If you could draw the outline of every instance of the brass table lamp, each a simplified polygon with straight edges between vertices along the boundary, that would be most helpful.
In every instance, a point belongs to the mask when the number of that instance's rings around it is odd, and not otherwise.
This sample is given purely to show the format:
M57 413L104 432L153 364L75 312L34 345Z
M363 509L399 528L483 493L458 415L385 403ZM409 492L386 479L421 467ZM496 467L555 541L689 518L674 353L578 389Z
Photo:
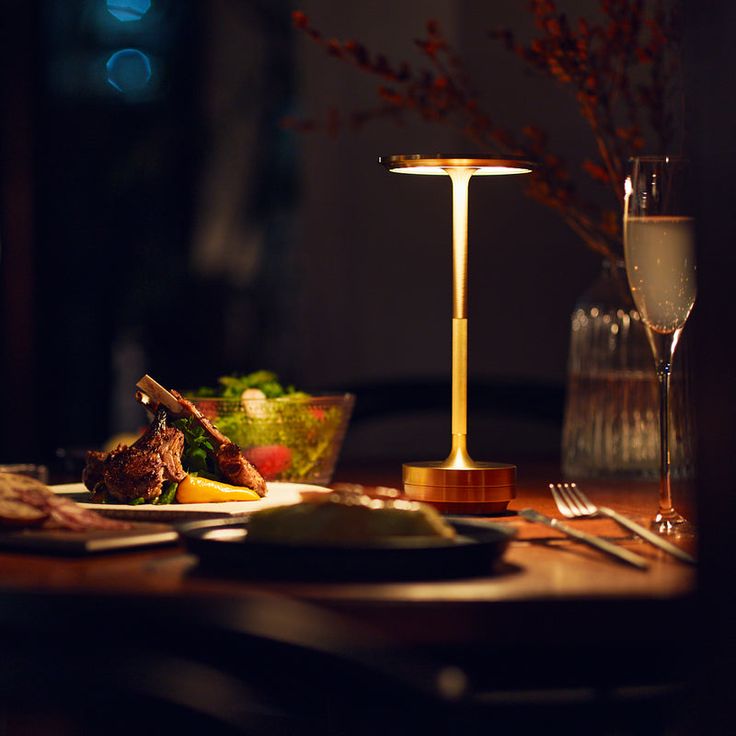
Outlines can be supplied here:
M444 461L414 462L403 465L404 492L411 498L430 503L446 513L493 513L503 511L515 494L516 466L508 464L473 461L467 450L467 301L468 186L472 176L523 174L534 170L530 162L509 158L412 154L383 156L378 161L391 171L398 173L430 175L448 175L452 181L453 201L453 307L452 330L452 415L451 424L452 442L450 454Z

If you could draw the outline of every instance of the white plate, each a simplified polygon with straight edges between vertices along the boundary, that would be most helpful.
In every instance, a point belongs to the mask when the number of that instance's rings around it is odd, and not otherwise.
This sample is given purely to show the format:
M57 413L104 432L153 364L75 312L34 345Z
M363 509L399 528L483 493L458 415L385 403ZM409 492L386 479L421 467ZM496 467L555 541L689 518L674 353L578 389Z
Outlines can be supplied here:
M218 503L178 504L161 505L143 504L137 506L122 504L100 504L83 502L85 498L89 498L89 492L82 483L77 483L51 486L52 490L57 493L70 496L82 506L96 511L103 515L113 518L135 520L148 520L160 522L176 522L223 517L242 517L262 509L298 503L301 499L301 491L317 491L330 492L329 488L312 484L271 482L267 484L268 492L266 496L256 501L234 501Z

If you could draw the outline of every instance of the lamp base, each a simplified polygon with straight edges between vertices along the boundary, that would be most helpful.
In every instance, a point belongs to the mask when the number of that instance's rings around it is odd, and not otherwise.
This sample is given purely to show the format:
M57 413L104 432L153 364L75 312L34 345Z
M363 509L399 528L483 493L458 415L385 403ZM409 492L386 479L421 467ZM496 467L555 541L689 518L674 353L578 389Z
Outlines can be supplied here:
M493 514L505 511L509 503L516 495L516 465L475 461L471 467L446 467L444 460L403 464L404 490L408 498L430 504L443 513L458 514Z

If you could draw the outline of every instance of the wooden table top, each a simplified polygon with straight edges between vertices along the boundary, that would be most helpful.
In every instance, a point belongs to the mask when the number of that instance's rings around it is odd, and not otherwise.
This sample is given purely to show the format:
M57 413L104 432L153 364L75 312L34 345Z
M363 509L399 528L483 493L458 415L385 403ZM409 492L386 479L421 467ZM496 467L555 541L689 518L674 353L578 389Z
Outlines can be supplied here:
M624 566L547 528L527 522L512 512L527 506L559 518L545 483L554 477L543 465L520 469L517 498L510 504L510 514L493 519L516 527L517 535L495 573L486 577L439 581L384 583L326 583L249 581L218 578L198 572L196 559L179 545L147 550L77 558L11 553L0 553L0 593L8 595L34 592L115 596L181 597L224 601L256 595L286 596L340 611L411 640L462 640L469 637L494 637L523 619L522 611L543 602L552 608L586 603L593 608L633 617L651 616L653 627L662 606L687 606L695 589L696 571L632 536L609 520L577 520L571 524L613 540L651 560L651 568L644 572ZM584 487L593 500L610 506L641 522L646 522L656 507L656 483L588 482ZM340 472L335 481L357 481L367 485L397 485L400 468L381 470L361 468ZM694 552L693 544L680 543Z
M76 559L16 553L0 553L0 649L29 675L10 681L36 712L39 678L49 676L49 698L64 704L61 719L67 718L67 704L77 702L81 682L116 680L116 699L130 677L129 662L139 662L143 677L172 663L192 676L191 693L209 686L213 666L218 679L233 674L252 692L254 684L298 713L304 699L326 723L334 722L336 703L361 724L372 711L365 703L386 702L400 692L390 719L428 707L427 725L437 725L435 713L443 713L445 677L462 686L463 698L451 712L453 727L461 714L469 733L486 733L490 722L505 732L537 733L563 712L566 727L578 718L577 733L588 733L590 709L640 726L651 718L654 733L663 731L660 721L683 702L691 703L698 669L696 570L628 536L609 520L578 520L574 525L608 537L652 560L645 573L619 564L544 527L526 522L513 512L528 505L558 518L546 484L559 477L552 466L533 464L519 466L518 494L507 515L494 519L514 526L518 533L495 572L484 577L434 581L379 583L296 583L227 579L198 571L196 559L181 545ZM585 483L589 496L643 522L656 510L656 483ZM401 469L397 468L345 468L335 481L398 486ZM240 713L241 697L230 708L215 685L206 690L218 704L217 713ZM12 714L16 696L0 699L0 721L4 704ZM102 713L109 707L107 690L93 687L102 699ZM132 691L134 703L139 703L140 679L136 674ZM407 707L407 698L421 698L422 708ZM412 724L400 732L419 732Z

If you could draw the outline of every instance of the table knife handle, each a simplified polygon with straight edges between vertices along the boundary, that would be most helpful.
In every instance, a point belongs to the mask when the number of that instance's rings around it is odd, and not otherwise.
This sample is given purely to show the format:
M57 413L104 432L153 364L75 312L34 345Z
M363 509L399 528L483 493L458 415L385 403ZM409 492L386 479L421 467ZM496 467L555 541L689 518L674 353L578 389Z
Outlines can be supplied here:
M613 520L621 526L632 532L654 546L668 553L681 561L691 564L696 564L696 559L688 553L655 533L632 520L607 507L599 507L599 512L603 515Z
M611 556L617 560L642 570L648 569L649 565L645 559L634 553L596 536L582 531L530 509L524 509L519 514L526 519L543 524L559 531L577 540Z

